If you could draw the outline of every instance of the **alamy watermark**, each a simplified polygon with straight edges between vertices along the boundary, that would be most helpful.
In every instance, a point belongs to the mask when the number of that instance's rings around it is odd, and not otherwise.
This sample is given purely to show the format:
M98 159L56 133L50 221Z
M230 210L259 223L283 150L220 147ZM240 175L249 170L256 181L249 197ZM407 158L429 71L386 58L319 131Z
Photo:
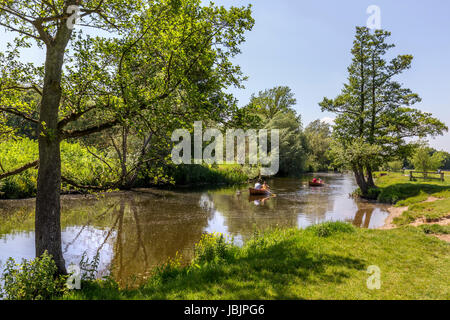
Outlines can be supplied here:
M230 129L226 130L226 141L224 146L224 137L220 130L213 128L207 128L203 134L202 120L194 122L194 155L192 159L192 144L191 133L186 129L178 129L174 131L171 138L172 142L178 142L171 151L172 161L176 164L201 164L204 162L208 164L245 164L256 165L261 164L261 175L268 176L275 175L279 169L279 129L274 129L270 130L270 145L268 142L268 137L269 131L265 129L258 130L252 129L245 131L241 129ZM204 142L211 142L203 149ZM226 148L226 156L224 162L224 151Z
M375 5L371 5L367 8L366 13L370 15L367 20L366 24L368 29L374 30L381 29L381 10L379 6Z
M68 29L73 30L76 24L79 22L80 18L80 7L77 5L71 5L67 7L67 9L66 13L70 15L66 22L67 24Z
M81 288L81 279L82 277L81 270L80 266L74 264L70 264L67 270L69 274L69 276L66 282L66 285L68 289L73 290L80 290Z
M372 265L368 267L367 272L367 273L371 275L369 276L366 282L367 288L370 290L379 290L381 287L381 271L379 267L375 265Z

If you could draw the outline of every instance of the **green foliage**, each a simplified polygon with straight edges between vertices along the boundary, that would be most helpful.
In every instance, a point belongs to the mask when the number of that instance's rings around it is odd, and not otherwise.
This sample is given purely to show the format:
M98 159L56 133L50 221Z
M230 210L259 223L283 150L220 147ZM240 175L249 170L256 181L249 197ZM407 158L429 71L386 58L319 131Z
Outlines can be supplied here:
M435 171L442 166L445 159L445 154L441 152L436 152L431 155L432 149L427 147L419 147L416 151L411 160L412 165L413 164L416 171L426 172L431 171Z
M84 252L82 256L79 264L82 275L81 273L82 280L88 280L92 281L96 279L97 278L98 268L100 261L100 256L99 252L95 255L91 261L89 259L86 252Z
M444 159L441 169L446 170L450 170L450 153L444 151L440 151L442 154L444 158Z
M373 166L377 165L380 161L380 153L382 148L379 146L367 143L362 139L356 138L350 142L346 144L342 144L337 140L333 140L331 144L330 153L333 160L333 163L335 166L351 170L355 168L361 167L361 171L366 166Z
M327 171L331 165L332 159L331 161L330 156L329 150L331 142L331 126L328 124L319 120L317 120L312 122L306 127L304 132L306 139L308 150L308 157L306 161L306 170L315 172L319 171Z
M273 119L278 113L287 113L292 111L297 102L292 91L289 87L285 86L279 86L271 89L267 89L264 91L260 91L256 97L254 94L251 96L250 103L245 107L252 111L260 117L262 122L266 123Z
M28 261L24 259L21 264L18 264L11 258L7 261L1 279L3 283L3 288L0 287L0 297L10 300L46 300L60 296L66 293L66 276L55 276L57 268L51 256L45 252L42 256Z
M213 263L219 263L225 261L229 261L233 254L233 249L232 240L230 243L227 239L223 234L217 233L210 234L205 232L202 236L199 242L195 245L194 252L194 258L192 262L194 267L197 267L201 265Z
M196 165L178 165L173 170L169 171L169 175L173 177L176 185L186 185L195 184L199 185L206 184L229 184L229 185L245 183L249 178L244 168L240 165L222 165L218 167L214 167L206 165Z
M392 161L387 163L387 166L386 166L388 170L394 172L398 172L402 171L403 167L403 161L398 160L396 161Z
M300 173L305 171L305 165L307 154L306 140L302 130L302 125L300 116L297 116L294 110L290 110L285 112L278 112L265 126L266 129L279 129L279 175L297 175Z
M175 258L170 258L162 265L155 268L153 276L151 280L152 284L162 284L166 283L171 280L176 279L180 275L181 263L181 258L177 253Z
M341 222L327 222L320 224L311 226L306 229L312 231L316 236L321 237L328 237L337 233L351 233L355 232L355 227L352 225L347 223Z
M388 62L386 56L389 50L396 46L385 41L391 35L389 31L381 30L370 31L367 27L357 27L352 50L352 62L348 69L348 82L344 86L340 95L333 99L324 98L320 105L323 111L337 113L333 130L333 136L335 141L334 152L341 164L354 171L357 178L357 182L363 193L367 193L368 187L373 187L372 181L366 178L364 172L371 173L377 168L396 158L403 158L410 153L415 144L405 138L442 135L448 129L444 123L435 118L430 114L410 107L421 100L419 95L406 88L402 87L401 83L395 81L395 77L411 67L413 57L409 55L399 55Z
M376 200L378 199L380 194L381 194L381 189L377 187L369 187L366 195L365 196L366 199L371 200Z
M119 171L115 166L113 161L106 159L106 156L94 148L90 148L91 152L101 156L105 160L103 161L94 156L84 147L78 143L61 142L62 175L76 182L80 185L99 186L105 185L116 179ZM38 146L37 142L28 138L17 138L0 143L0 162L4 171L9 172L37 159L38 157ZM13 199L32 197L36 195L37 171L34 167L19 174L0 180L0 192L4 193L3 197ZM62 184L65 190L75 188L66 184Z
M98 186L102 186L110 184L118 179L119 169L118 164L101 152L94 148L89 148L89 151L79 143L70 143L63 141L61 147L62 175L65 177L75 181L78 185ZM62 184L67 188L71 186Z

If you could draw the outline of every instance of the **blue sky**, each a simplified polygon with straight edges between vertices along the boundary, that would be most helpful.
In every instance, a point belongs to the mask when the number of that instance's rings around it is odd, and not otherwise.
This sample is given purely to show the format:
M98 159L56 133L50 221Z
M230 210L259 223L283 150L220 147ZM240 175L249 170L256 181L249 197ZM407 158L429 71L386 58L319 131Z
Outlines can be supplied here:
M365 12L369 5L378 5L381 10L381 27L392 32L390 41L396 44L396 48L392 49L392 54L412 54L414 58L412 68L397 79L407 87L418 93L424 100L415 107L430 112L450 127L450 0L415 1L397 0L382 1L346 0L339 1L331 0L326 1L272 0L238 1L224 0L215 2L227 6L253 4L253 15L256 21L254 29L246 35L247 41L242 47L242 54L235 60L249 77L244 90L230 90L239 99L241 107L248 102L251 94L278 85L286 85L292 88L298 101L296 109L302 116L305 125L318 118L333 117L333 114L322 113L318 104L324 97L334 98L340 91L347 76L347 67L351 61L350 51L356 25L365 25L369 15ZM450 151L450 134L429 141L432 146Z
M323 0L319 1L293 0L218 0L215 4L240 6L252 3L256 23L254 29L246 35L247 42L242 46L242 54L235 59L249 79L245 84L246 89L229 89L239 100L241 106L247 104L252 93L279 85L286 85L292 88L298 101L296 109L302 116L305 125L316 119L333 118L332 114L322 113L318 104L324 97L334 98L340 92L347 75L347 67L351 61L350 51L356 25L365 25L369 15L365 12L369 5L378 5L381 10L381 27L392 32L391 41L396 45L391 54L412 54L414 58L412 68L404 73L399 79L405 86L420 94L423 100L416 108L429 112L450 126L450 0L413 1L409 0L370 0ZM429 142L434 148L450 150L450 133ZM29 61L43 61L44 53L36 48L25 51L23 59ZM0 35L0 50L4 50L6 42L12 40L13 33L5 34L2 28Z

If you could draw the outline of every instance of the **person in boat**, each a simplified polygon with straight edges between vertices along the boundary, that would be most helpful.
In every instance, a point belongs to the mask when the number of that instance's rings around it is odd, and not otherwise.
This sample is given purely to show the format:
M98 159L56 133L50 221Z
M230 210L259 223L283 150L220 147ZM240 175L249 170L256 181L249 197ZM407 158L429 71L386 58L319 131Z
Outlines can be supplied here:
M312 182L315 183L317 183L317 181L318 183L317 178L313 178Z
M270 187L266 182L265 180L262 186L262 189L266 190L270 190Z
M255 184L254 189L260 190L261 188L262 190L262 186L261 181L259 178L258 180Z

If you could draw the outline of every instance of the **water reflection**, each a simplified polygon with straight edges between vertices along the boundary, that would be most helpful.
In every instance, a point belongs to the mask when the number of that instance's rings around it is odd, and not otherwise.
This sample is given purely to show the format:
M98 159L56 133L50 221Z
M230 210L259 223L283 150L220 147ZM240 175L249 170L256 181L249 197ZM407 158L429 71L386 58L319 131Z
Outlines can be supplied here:
M244 185L241 190L234 188L200 191L183 191L142 190L135 192L112 194L98 198L92 196L86 197L62 197L62 212L63 247L66 264L79 263L84 252L90 260L99 255L99 277L109 273L120 282L129 284L136 275L139 279L155 266L160 264L179 253L187 262L192 256L194 246L204 232L219 232L232 236L237 244L241 244L252 235L254 231L274 227L302 227L328 220L339 220L348 221L359 227L372 228L381 226L387 215L386 206L358 202L348 196L355 187L352 177L340 175L321 175L329 186L322 188L310 188L307 184L308 176L301 179L275 179L268 181L276 195L275 197L250 197ZM10 256L17 259L34 257L34 205L32 200L25 201L0 201L0 260L4 261Z

